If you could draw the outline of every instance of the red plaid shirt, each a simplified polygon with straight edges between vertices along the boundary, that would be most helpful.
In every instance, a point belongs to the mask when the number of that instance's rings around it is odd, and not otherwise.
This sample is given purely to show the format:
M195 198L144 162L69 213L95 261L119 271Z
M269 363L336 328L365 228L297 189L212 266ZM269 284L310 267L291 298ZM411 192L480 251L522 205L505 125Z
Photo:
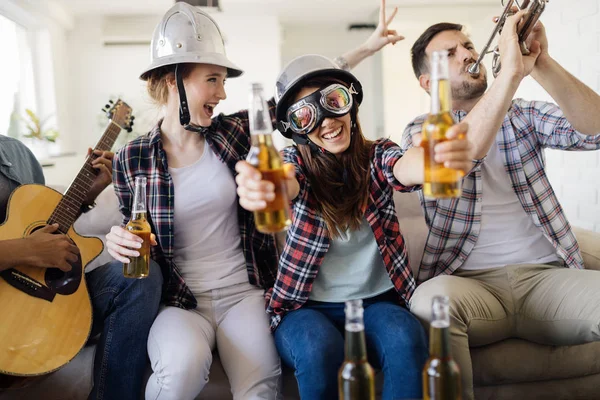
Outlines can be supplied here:
M168 305L189 309L197 306L196 300L173 261L174 190L173 181L168 171L167 158L162 145L160 125L161 120L149 133L130 142L116 153L113 164L113 177L115 192L118 196L124 224L130 219L135 177L140 175L147 176L147 199L148 217L153 231L156 235L158 244L152 248L152 257L161 267L164 278L163 301ZM259 233L255 227L253 214L238 206L238 214L241 241L250 283L265 288L272 287L275 280L277 260L276 247L272 236ZM250 147L249 123L247 110L227 116L221 114L213 119L211 126L204 133L205 139L212 150L230 169L235 176L235 164L246 157ZM275 124L275 105L273 99L269 103L271 116Z
M296 169L296 177L300 185L300 191L293 203L292 225L288 231L284 248L279 261L279 269L274 287L267 292L268 305L267 310L271 317L271 327L274 331L287 312L300 308L308 299L314 281L329 246L330 241L325 221L316 208L316 201L306 174L306 166L298 150L294 145L283 150L284 162L294 164ZM399 146L387 139L382 139L375 142L371 151L369 196L365 216L373 232L386 268L396 290L404 302L408 302L415 288L415 281L410 268L403 237L400 231L393 198L393 190L402 191L412 191L416 187L405 187L393 176L393 166L404 155Z

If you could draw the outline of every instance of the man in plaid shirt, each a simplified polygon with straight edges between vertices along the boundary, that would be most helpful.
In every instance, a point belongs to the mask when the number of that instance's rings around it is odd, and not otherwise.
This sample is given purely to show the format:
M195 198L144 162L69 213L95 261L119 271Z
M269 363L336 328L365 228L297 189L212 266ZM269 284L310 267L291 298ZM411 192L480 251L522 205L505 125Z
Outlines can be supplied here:
M596 341L600 334L600 273L583 270L583 262L576 239L544 171L544 148L571 150L595 150L600 148L600 96L571 75L549 56L544 27L539 22L527 41L531 54L523 57L519 47L515 26L524 13L520 12L506 21L499 43L502 70L487 92L486 70L472 76L467 70L478 57L473 45L457 24L441 23L428 28L412 47L413 68L421 86L429 92L430 80L427 57L435 50L448 50L455 120L469 122L469 138L476 148L476 159L470 172L463 178L463 195L458 199L426 200L421 195L426 221L430 230L418 276L418 286L410 302L411 311L424 320L430 319L432 296L443 294L451 298L451 331L453 354L461 368L465 398L473 398L472 368L468 345L484 345L510 337L518 337L544 344L564 345ZM521 81L530 73L559 104L512 99ZM404 149L412 147L412 136L419 133L426 116L420 116L408 125L401 144Z

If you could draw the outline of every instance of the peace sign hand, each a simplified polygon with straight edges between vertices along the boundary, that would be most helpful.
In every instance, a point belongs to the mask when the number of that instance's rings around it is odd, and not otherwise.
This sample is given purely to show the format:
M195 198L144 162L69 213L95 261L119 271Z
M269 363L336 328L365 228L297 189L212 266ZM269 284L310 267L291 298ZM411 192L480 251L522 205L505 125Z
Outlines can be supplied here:
M398 35L397 31L388 29L389 26L395 17L399 8L395 7L391 15L386 19L386 4L385 0L381 0L379 16L379 22L375 30L365 43L366 49L371 53L375 53L388 44L393 44L404 39L404 36Z

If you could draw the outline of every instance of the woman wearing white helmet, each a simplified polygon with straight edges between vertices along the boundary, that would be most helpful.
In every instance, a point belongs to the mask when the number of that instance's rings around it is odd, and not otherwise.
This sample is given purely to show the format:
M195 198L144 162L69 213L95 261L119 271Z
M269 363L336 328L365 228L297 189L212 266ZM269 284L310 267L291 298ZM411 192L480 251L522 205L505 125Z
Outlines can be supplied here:
M269 314L277 348L283 362L294 369L302 399L325 400L337 398L337 373L344 359L344 301L362 298L364 306L364 326L369 360L384 373L383 400L422 397L421 372L427 356L426 335L420 323L405 307L416 286L408 261L407 253L395 211L393 191L413 191L422 183L423 153L416 148L403 152L398 145L388 139L369 141L363 135L358 118L358 109L362 99L362 85L352 74L339 68L324 56L308 55L296 58L285 67L277 82L277 109L278 129L297 144L284 149L284 161L296 167L289 177L288 193L293 205L293 215L279 263L279 270L274 287L267 292ZM240 204L250 211L262 210L274 196L273 184L260 180L260 174L244 160L236 166ZM465 140L450 140L436 148L436 159L452 168L468 171L471 167L472 146ZM450 138L467 129L463 124L449 130Z
M142 175L148 178L148 214L154 234L152 257L161 267L164 277L163 307L150 331L148 349L153 371L146 388L146 399L193 399L198 395L208 380L213 350L217 347L235 399L280 399L278 384L281 373L279 358L268 328L269 322L265 311L264 290L273 286L277 270L276 251L272 236L259 233L254 226L252 215L237 204L234 166L237 161L245 159L250 146L247 111L213 117L214 109L226 96L224 86L226 78L239 76L243 72L227 59L219 27L206 13L179 1L165 15L154 32L151 64L140 77L146 80L149 94L165 111L165 115L148 134L132 141L116 154L114 164L114 184L125 223L130 217L134 177ZM107 246L112 256L123 262L138 254L139 238L115 225L107 236ZM386 44L399 40L395 33L380 28L363 47L344 55L348 64L354 65ZM275 117L275 105L272 99L270 105L273 121Z

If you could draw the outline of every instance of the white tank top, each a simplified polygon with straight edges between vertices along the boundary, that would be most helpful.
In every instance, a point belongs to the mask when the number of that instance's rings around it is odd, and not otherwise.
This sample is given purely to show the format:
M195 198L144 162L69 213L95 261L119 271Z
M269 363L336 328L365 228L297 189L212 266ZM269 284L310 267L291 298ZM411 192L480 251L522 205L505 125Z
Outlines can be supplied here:
M236 189L236 184L229 168L217 158L206 142L205 149L199 160L188 166L180 168L168 168L174 182L174 261L192 292L196 294L241 283L248 281L239 228Z

